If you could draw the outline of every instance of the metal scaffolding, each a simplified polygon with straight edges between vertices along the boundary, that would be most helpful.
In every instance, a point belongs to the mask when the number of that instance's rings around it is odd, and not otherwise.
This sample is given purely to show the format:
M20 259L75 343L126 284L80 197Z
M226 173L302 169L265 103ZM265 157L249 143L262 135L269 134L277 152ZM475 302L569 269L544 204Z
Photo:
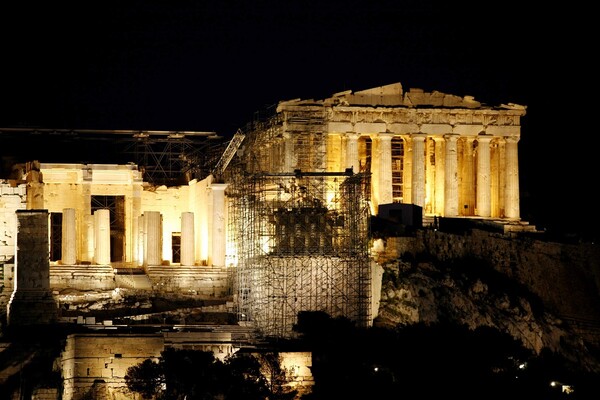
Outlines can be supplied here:
M230 200L229 239L237 251L237 269L235 289L237 300L239 321L251 324L265 337L294 337L293 327L300 311L323 311L334 317L347 317L359 326L369 326L372 320L371 309L371 271L368 244L368 204L364 194L365 174L353 174L351 169L344 172L304 172L297 170L293 173L269 174L265 173L239 174L230 181L228 196Z
M186 131L116 130L14 128L0 128L0 146L10 146L13 150L15 164L35 160L46 162L75 163L114 163L118 164L135 163L143 172L145 181L154 185L176 186L185 184L193 179L201 180L207 177L228 144L227 140L213 132ZM35 147L30 146L32 142L36 143Z

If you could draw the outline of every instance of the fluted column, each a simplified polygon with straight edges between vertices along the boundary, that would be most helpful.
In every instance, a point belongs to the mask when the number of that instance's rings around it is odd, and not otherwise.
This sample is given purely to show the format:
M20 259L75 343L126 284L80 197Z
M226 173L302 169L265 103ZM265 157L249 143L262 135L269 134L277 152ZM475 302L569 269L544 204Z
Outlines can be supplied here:
M194 232L194 212L183 212L181 215L181 258L180 263L184 266L191 266L195 264L195 254L194 245L195 241Z
M66 265L72 265L76 264L77 252L76 220L76 210L73 208L64 208L62 215L62 221L61 264Z
M490 173L491 169L490 162L490 145L491 137L480 135L477 139L478 143L477 150L477 176L476 199L476 214L482 217L491 217L491 181Z
M359 134L350 132L346 134L346 147L345 168L352 168L354 173L360 172L359 159L358 146L358 142Z
M453 135L445 135L445 150L444 197L444 216L449 217L453 217L458 216L458 205L459 201L458 190L458 158L457 143L458 135L451 134Z
M413 148L413 157L412 180L412 204L425 208L425 164L424 153L425 149L424 145L426 136L422 134L413 134L411 136Z
M474 138L470 137L466 137L462 143L460 183L460 196L459 200L461 208L460 213L464 216L469 216L474 215L475 196L474 163L474 152L473 148Z
M444 215L444 204L445 170L445 155L444 151L445 147L443 138L439 137L434 137L435 149L435 206L432 212L436 215Z
M94 240L95 233L94 224L95 215L87 214L83 214L83 233L82 238L83 242L82 247L83 248L82 261L91 262L94 260L94 251L95 247Z
M516 219L520 219L520 210L519 179L518 156L518 145L519 137L511 137L506 137L506 153L505 168L506 172L505 211L507 218Z
M143 266L145 262L146 246L146 231L145 216L142 214L137 218L138 222L138 239L137 246L136 250L137 250L136 258L138 266Z
M211 184L213 199L213 210L212 249L212 265L216 267L221 267L225 265L226 232L225 205L225 190L228 184Z
M378 205L392 203L393 201L392 172L392 167L391 160L392 156L391 151L391 142L392 136L390 135L380 133L378 136L377 154L379 162L378 171Z
M425 141L425 190L424 203L425 207L423 211L425 213L432 214L435 212L436 204L436 171L435 167L436 145L436 141L432 138Z
M110 213L108 209L99 209L94 212L94 260L95 264L104 265L110 264Z
M144 214L145 236L145 265L155 266L162 264L162 217L159 211L146 211Z

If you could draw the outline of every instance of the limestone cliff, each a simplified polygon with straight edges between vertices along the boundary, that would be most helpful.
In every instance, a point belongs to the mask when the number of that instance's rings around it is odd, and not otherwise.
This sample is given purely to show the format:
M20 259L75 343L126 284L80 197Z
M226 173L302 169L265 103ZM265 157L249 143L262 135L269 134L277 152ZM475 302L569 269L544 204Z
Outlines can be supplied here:
M375 326L393 327L416 323L453 322L473 328L480 326L494 327L510 334L525 346L538 353L544 348L559 353L578 365L595 372L600 371L599 345L600 329L600 292L598 288L598 246L567 245L477 231L450 234L432 230L422 230L412 237L388 238L375 255L384 269L379 314L374 322Z

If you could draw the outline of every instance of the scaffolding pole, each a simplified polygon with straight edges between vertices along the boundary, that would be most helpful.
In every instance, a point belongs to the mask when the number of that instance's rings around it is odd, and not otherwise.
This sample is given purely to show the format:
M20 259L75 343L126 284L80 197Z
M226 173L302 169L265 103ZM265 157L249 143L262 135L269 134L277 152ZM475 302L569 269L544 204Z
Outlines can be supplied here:
M237 269L235 287L239 322L254 326L258 332L266 337L284 338L295 336L293 329L300 311L323 311L334 317L346 317L360 326L370 326L372 321L371 308L371 272L368 242L369 238L368 228L369 206L364 194L365 174L354 174L350 171L335 173L304 172L297 170L292 174L266 174L238 175L235 182L229 186L230 214L229 238L236 246Z

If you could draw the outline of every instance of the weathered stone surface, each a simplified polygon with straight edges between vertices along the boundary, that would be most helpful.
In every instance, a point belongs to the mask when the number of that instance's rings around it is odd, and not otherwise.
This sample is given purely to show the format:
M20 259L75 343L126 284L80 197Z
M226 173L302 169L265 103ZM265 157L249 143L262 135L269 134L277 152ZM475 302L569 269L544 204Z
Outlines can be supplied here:
M600 277L598 246L558 244L529 239L518 239L475 230L467 234L452 234L431 230L422 230L415 237L387 238L385 246L378 245L378 259L384 267L380 310L374 325L390 327L418 323L435 323L441 320L454 322L471 327L488 326L510 334L532 350L539 352L544 348L561 353L593 370L600 371L600 361L594 358L592 348L600 347L600 298L598 284Z

